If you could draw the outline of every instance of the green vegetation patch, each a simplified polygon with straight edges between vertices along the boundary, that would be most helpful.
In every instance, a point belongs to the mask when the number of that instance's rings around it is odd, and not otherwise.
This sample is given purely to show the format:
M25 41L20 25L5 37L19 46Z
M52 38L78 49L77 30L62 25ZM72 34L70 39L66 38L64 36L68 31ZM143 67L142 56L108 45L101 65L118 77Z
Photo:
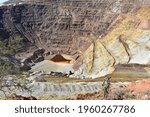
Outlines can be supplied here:
M17 35L18 36L12 36L8 39L2 40L0 40L0 54L1 56L14 55L18 52L20 52L23 48L23 42L22 44L23 38L21 38L21 37Z

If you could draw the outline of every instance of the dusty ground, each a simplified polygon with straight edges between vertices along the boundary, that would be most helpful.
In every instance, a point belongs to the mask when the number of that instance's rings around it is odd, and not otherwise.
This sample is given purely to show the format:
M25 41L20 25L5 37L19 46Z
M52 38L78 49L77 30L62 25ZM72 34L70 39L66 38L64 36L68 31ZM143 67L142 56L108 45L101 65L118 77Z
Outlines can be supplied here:
M128 69L128 65L126 69L123 67L124 68L119 67L115 72L109 75L109 76L113 77L111 79L111 91L107 99L118 100L133 99L131 100L140 99L150 99L150 77L149 72L144 71L146 70L141 70L141 66L140 68L136 67L135 66L132 70L130 66ZM88 85L97 84L101 85L104 80L104 77L93 79L88 78L84 79L74 78L60 77L46 75L42 76L39 77L43 77L46 81L47 82L40 82L41 85L37 85L37 89L43 93L42 91L44 91L44 94L45 94L46 91L42 89L43 86L49 91L48 89L52 89L50 91L52 92L53 89L54 94L52 94L48 93L48 95L42 95L42 97L36 97L37 99L44 100L53 100L72 99L78 99L85 100L83 99L92 100L100 100L104 99L103 96L103 92L101 89L95 90L91 92L86 91L82 90L76 91L76 93L75 94L73 90L73 94L68 93L68 94L65 93L64 90L69 90L72 85L78 86L78 84L83 83ZM56 91L55 93L54 86L51 86L54 85L58 86L60 86L55 89L59 88L59 93L67 95L59 95L58 94ZM59 85L65 85L65 87L60 87L61 86ZM67 84L68 89L66 89L66 85L64 84ZM52 84L52 85L48 85L46 84L48 83ZM82 86L81 84L80 88ZM59 65L61 64L60 62ZM96 91L98 92L93 92ZM40 89L41 87L41 91Z

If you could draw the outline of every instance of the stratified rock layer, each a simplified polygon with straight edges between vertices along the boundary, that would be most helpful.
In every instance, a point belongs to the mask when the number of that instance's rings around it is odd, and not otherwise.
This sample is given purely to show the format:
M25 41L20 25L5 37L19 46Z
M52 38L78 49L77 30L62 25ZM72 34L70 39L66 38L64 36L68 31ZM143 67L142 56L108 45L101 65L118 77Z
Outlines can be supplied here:
M6 5L0 7L0 40L4 40L8 38L13 35L19 35L26 39L24 44L25 46L24 52L20 53L17 53L16 57L20 59L25 59L40 47L46 51L35 61L38 62L44 60L43 54L50 53L47 55L51 55L66 54L72 56L75 62L73 64L75 72L76 71L73 77L91 77L93 78L103 76L112 73L115 69L114 65L123 64L150 64L150 50L149 46L150 40L150 14L149 0L142 1L138 0L125 0L121 1L115 0L48 0L44 2L37 0L36 1L30 0L26 1L20 4ZM33 62L36 60L32 60Z
M141 8L134 13L130 16L126 16L122 15L119 16L111 31L108 32L107 35L99 39L94 43L96 44L91 45L84 54L83 65L79 68L81 69L76 72L75 76L80 77L91 77L96 78L94 77L103 76L112 73L115 69L114 70L115 65L122 64L136 64L147 65L147 72L149 72L148 69L150 61L150 30L148 29L142 29L138 26L144 21L142 20L146 20L149 21L150 17L149 18L150 7L143 7L145 8Z

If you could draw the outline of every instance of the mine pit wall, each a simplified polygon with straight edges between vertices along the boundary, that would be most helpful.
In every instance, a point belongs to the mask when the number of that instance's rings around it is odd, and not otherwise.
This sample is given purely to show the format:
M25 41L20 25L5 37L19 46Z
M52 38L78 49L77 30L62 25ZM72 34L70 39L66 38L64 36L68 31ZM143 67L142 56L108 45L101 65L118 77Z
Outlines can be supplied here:
M150 66L149 68L150 62L150 30L148 29L141 29L138 24L144 20L148 20L150 19L149 15L150 7L143 7L138 10L132 18L130 16L124 17L125 16L119 18L117 23L115 24L113 29L105 36L97 40L95 44L93 44L88 48L84 54L83 61L83 63L79 70L75 73L74 77L76 77L87 78L85 77L94 78L104 76L108 74L110 74L115 71L115 66L121 64L127 65L131 70L130 65L134 65L138 64L142 72L143 69L143 74L146 74L145 75L150 73ZM150 78L150 75L148 75L148 78ZM137 23L137 20L134 19L139 19ZM139 73L138 69L136 72ZM132 26L131 24L132 21Z
M42 48L55 54L73 54L78 55L80 51L83 52L89 47L92 42L92 37L95 41L99 36L106 34L107 30L111 24L117 17L119 13L112 12L112 7L115 7L115 1L101 0L96 1L90 0L71 0L67 1L63 0L59 1L55 0L52 0L46 3L39 3L39 1L33 1L34 4L26 2L26 4L14 5L5 7L1 7L0 10L1 14L0 19L1 32L6 33L13 35L18 34L26 38L35 46L39 48ZM127 8L132 8L125 11L121 10L126 13L131 11L134 6L133 3L126 2L121 4ZM6 38L2 34L0 38Z
M131 13L135 10L140 6L141 2L137 1L128 0L120 2L113 0L68 0L70 1L62 0L52 0L46 3L32 1L28 3L0 7L0 33L1 31L0 38L5 39L12 35L20 35L28 40L30 44L28 45L29 47L42 48L49 52L53 55L62 54L67 54L72 56L75 61L74 69L77 71L73 77L88 77L93 78L103 76L110 73L114 72L114 65L123 64L134 63L134 59L130 61L131 57L127 51L126 47L120 41L112 39L112 41L106 39L109 43L102 42L96 41L99 37L103 37L111 30L112 30L111 26L121 13L126 14ZM110 47L117 44L119 49L116 49L114 52ZM133 46L132 42L128 41L129 49L132 50ZM136 63L140 63L139 59L136 59ZM21 56L26 58L26 53ZM148 59L147 57L144 63L147 63ZM131 52L131 55L134 55L134 52ZM145 53L149 55L149 51ZM145 52L145 48L143 51ZM7 35L7 37L4 36Z
M128 46L128 48L121 43L118 39L115 39L110 42L106 42L108 43L106 45L98 39L95 45L96 46L92 45L90 46L85 53L83 59L83 63L79 70L75 72L74 77L87 78L95 78L107 75L108 74L110 74L115 71L115 66L119 65L119 63L121 68L121 63L129 67L127 68L133 70L132 67L133 69L132 65L135 66L139 65L138 67L141 71L142 73L142 69L144 70L143 73L148 74L150 73L150 47L150 35L141 35L139 38L131 40L130 39L126 41ZM149 34L150 34L150 32L148 32ZM138 69L137 72L139 71ZM145 41L146 39L146 43ZM93 50L94 48L94 52Z

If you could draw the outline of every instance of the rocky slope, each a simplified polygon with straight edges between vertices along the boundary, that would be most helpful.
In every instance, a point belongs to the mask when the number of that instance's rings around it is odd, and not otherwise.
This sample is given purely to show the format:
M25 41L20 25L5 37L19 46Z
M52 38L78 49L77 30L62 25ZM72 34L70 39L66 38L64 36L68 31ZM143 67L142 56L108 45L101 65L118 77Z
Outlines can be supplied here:
M107 34L107 35L95 41L86 51L83 56L83 63L80 69L77 73L77 75L81 73L87 77L97 77L106 75L111 73L115 70L115 66L119 64L128 64L129 67L131 63L132 64L140 64L142 69L143 68L149 67L150 61L150 16L149 18L150 7L144 7L139 9L134 13L131 14L133 15L126 15L122 14L118 17L116 22L113 26L111 30ZM145 65L144 67L142 67L142 65ZM146 71L149 72L149 70Z
M66 54L71 56L74 60L73 66L75 73L72 77L83 77L94 78L106 75L112 73L115 69L115 65L122 64L142 64L146 65L150 63L150 19L149 15L150 9L148 0L143 1L137 0L125 0L121 1L117 0L68 0L48 0L44 2L36 0L27 0L20 4L18 2L14 4L10 5L6 4L6 5L0 7L0 39L1 41L9 39L10 36L14 35L18 35L23 38L23 49L15 55L16 58L26 63L28 67L33 66L37 63L42 61L45 59L51 59L51 56L62 54ZM40 53L34 50L39 50L44 50ZM149 71L149 67L143 67L148 71Z

